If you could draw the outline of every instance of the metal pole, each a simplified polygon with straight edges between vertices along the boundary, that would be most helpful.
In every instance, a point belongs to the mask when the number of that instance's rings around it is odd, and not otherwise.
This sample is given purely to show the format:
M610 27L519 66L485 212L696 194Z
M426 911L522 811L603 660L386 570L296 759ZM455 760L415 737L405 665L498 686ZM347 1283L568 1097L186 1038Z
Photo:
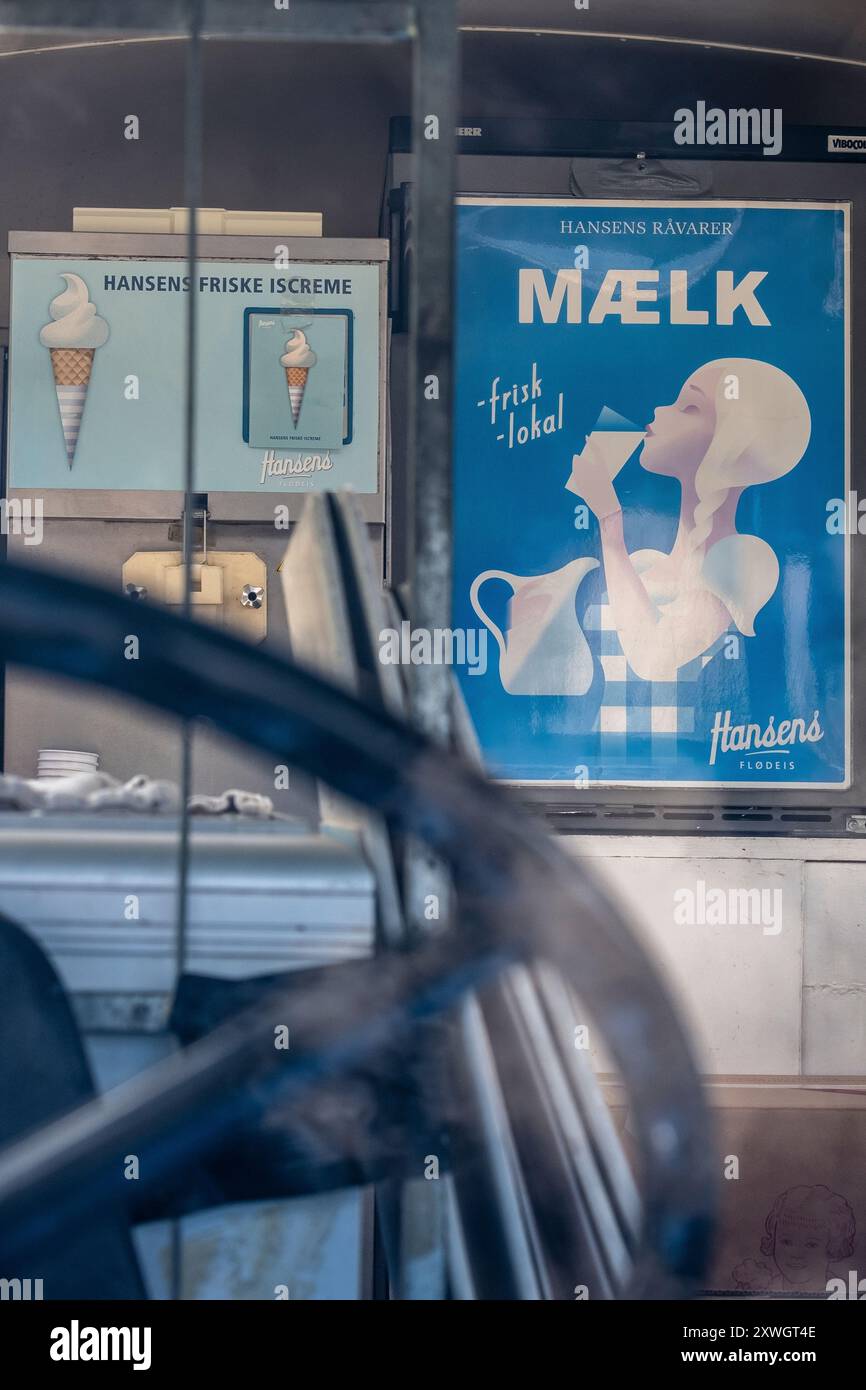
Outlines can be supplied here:
M459 84L459 38L455 0L417 0L413 85L413 220L416 231L411 289L410 322L408 459L409 464L410 614L414 627L429 632L450 627L452 592L452 448L454 199L456 183L456 130ZM408 843L404 865L404 895L407 921L412 934L448 919L450 908L449 878L440 864L420 844ZM416 725L433 740L447 747L451 733L452 672L446 664L408 667L410 713Z
M415 252L412 288L409 389L410 393L409 461L412 549L411 578L411 615L414 626L428 630L450 627L452 572L452 379L454 203L456 167L456 134L459 80L459 43L455 0L419 0L416 10L418 32L415 48L413 135ZM410 666L412 714L416 722L430 737L444 743L449 739L451 674L447 665Z
M202 38L203 0L190 0L190 28L185 90L185 200L189 218L187 259L190 284L187 308L186 387L184 455L185 459L182 558L184 574L183 615L191 618L191 571L195 525L193 510L196 434L197 311L197 215L201 200L203 123ZM181 795L178 862L176 957L178 975L185 967L188 918L189 835L188 801L191 791L193 730L190 721L184 721L181 738Z
M202 30L203 0L189 0L189 29L185 89L184 173L184 200L189 219L187 256L189 281L187 312L184 505L182 519L183 615L191 619L192 563L195 522L193 511L196 430L197 310L197 215L201 201L203 126ZM181 727L181 774L175 948L176 972L178 980L185 969L188 935L190 834L188 806L192 787L193 723L187 719ZM171 1229L171 1296L175 1302L183 1297L183 1249L180 1222L174 1219Z
M414 626L429 633L449 629L452 600L452 443L454 200L456 184L456 136L459 84L459 38L455 0L417 0L413 84L413 214L416 233L411 293L409 383L410 615ZM421 1173L403 1187L400 1217L401 1257L393 1278L396 1298L443 1298L445 1289L444 1240L445 1213L439 1182L425 1182ZM410 839L406 849L404 892L408 931L416 937L447 922L451 915L451 887L447 867L423 845ZM452 672L446 664L409 667L410 712L416 725L435 742L448 747L451 734ZM427 1105L438 1114L445 1081L441 1054L426 1076Z

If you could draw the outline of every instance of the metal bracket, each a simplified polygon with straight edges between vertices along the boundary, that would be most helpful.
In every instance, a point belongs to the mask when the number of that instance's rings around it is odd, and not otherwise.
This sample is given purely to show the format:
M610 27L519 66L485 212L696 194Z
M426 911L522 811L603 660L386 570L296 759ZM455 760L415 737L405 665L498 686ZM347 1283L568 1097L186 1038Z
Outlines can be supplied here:
M267 635L267 568L265 562L252 552L212 551L204 550L193 555L190 570L191 581L189 599L192 615L256 643L264 640ZM133 599L157 601L181 609L185 599L185 569L180 551L140 551L132 555L122 567L122 589Z

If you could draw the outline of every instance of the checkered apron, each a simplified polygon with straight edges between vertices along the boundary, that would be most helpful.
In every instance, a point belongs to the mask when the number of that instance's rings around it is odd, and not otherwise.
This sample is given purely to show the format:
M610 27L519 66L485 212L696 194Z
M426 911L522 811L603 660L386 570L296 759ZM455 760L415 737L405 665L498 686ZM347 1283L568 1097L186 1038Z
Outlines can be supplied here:
M721 635L706 652L680 668L673 681L651 681L639 678L630 667L621 645L606 592L585 610L583 628L592 653L605 678L605 687L592 730L599 734L601 757L621 758L626 754L628 738L633 737L648 741L649 756L654 763L676 754L678 739L694 735L699 676L724 646L727 633Z

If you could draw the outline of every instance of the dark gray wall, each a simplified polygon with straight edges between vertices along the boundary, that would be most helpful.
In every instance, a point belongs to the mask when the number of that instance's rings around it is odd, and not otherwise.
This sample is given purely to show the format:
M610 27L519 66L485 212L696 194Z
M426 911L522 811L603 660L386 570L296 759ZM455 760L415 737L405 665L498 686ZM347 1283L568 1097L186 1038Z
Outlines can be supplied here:
M351 45L233 44L215 41L205 44L205 134L204 201L207 205L269 209L309 209L324 212L326 236L375 236L385 173L388 118L408 111L412 60L408 46ZM74 205L165 206L183 204L183 93L185 44L162 41L0 56L0 246L10 230L69 230ZM721 104L782 106L787 123L827 122L845 126L866 121L866 70L843 65L679 46L521 34L466 33L463 43L463 118L524 115L668 121L677 106L703 99ZM401 467L403 427L402 391L393 395L395 436L394 497L398 518L405 496ZM8 318L8 268L0 267L0 341L6 341ZM799 47L805 36L778 24L760 39ZM123 118L133 112L141 119L141 141L123 139ZM465 17L476 23L495 18L478 7ZM394 568L402 570L402 549L399 525ZM537 11L538 22L552 22L549 4ZM666 6L667 18L676 17L676 6ZM600 9L592 25L603 28Z
M216 42L206 44L204 204L212 206L323 211L328 236L375 235L384 173L388 116L405 108L408 85L408 50L366 46L355 50L332 46L232 45ZM0 60L0 241L5 249L8 230L70 230L73 206L171 206L184 204L182 135L185 45L177 41L7 56ZM8 268L0 276L0 332L8 325ZM132 112L141 118L141 140L124 139L124 117Z
M410 105L411 55L408 46L206 43L204 203L239 208L322 210L326 236L376 236L385 172L389 116L406 113ZM184 203L182 142L185 45L177 40L0 56L0 246L10 230L69 230L74 205L169 206ZM527 33L463 33L463 119L518 115L631 120L671 120L675 109L702 99L719 105L780 106L787 124L829 123L841 129L866 122L866 68L713 49ZM760 4L748 6L773 18L752 38L795 48L833 29L835 48L862 28L862 8L833 0L814 33L801 30L813 7L798 0L792 11L802 28L787 33L779 2ZM393 391L394 434L395 575L401 574L403 550L403 391ZM566 168L560 186L543 167L524 168L511 174L528 187L566 193ZM663 5L670 32L684 32L685 16L701 6ZM486 11L481 3L468 7L463 19L476 23L502 21L501 4ZM0 342L7 338L8 268L0 264ZM552 23L554 7L547 0L536 10L523 3L520 19ZM141 141L123 139L123 117L132 112L141 118ZM608 11L592 5L592 28L623 17L627 6ZM722 27L711 36L734 39L738 31ZM403 386L403 362L396 360L395 385Z
M233 44L213 40L205 45L205 205L323 211L326 236L375 236L384 177L389 116L408 111L412 60L408 46L355 45ZM178 40L0 55L0 244L5 247L8 230L69 230L73 206L170 206L184 203L182 135L185 44ZM782 106L786 123L826 122L845 126L866 121L866 69L690 47L547 36L467 33L463 38L464 118L514 115L669 120L677 106L704 99L711 103ZM0 272L0 341L8 323L8 269ZM132 112L141 118L141 140L125 141L122 121Z
M235 44L213 41L205 45L206 86L204 200L207 205L272 209L298 208L324 211L327 236L376 235L384 172L389 116L407 111L412 59L408 46L353 45ZM0 55L0 242L5 246L7 230L69 230L73 205L175 205L183 203L183 41L157 42ZM826 122L844 125L866 121L866 70L843 65L731 54L723 50L547 36L467 33L463 38L463 116L538 115L569 117L670 120L676 107L703 98L711 103L782 106L786 123ZM123 117L132 112L141 118L141 141L123 139ZM8 271L0 274L0 334L8 323Z

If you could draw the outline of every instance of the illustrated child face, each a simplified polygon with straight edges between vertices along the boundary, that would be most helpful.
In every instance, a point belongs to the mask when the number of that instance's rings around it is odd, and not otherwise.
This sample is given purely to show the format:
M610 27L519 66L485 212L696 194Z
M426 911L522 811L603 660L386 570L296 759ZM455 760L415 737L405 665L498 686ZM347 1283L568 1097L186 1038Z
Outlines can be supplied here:
M777 1224L773 1253L775 1262L781 1274L790 1284L818 1288L825 1287L827 1275L829 1227L819 1222L805 1223L787 1220L782 1216Z
M684 384L675 402L668 406L657 407L647 430L646 440L640 453L640 464L648 471L685 480L693 477L712 440L716 425L715 392L720 369L710 364L693 373Z

